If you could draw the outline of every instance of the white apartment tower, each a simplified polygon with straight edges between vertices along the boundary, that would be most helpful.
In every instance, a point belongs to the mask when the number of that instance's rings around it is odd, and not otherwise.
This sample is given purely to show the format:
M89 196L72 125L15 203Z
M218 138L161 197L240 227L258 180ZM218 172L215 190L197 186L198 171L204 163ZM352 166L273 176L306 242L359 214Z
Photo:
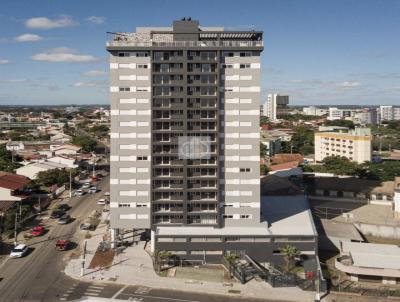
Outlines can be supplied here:
M277 114L278 116L280 110L285 109L286 109L288 104L289 104L289 96L285 96L277 94L268 94L267 98L267 102L262 106L264 106L263 111L266 116L272 121L278 120L277 119Z
M221 239L269 235L268 229L260 220L259 132L260 92L260 55L263 49L262 32L252 31L227 31L222 28L201 27L197 21L183 19L173 22L173 27L138 28L132 33L115 33L111 41L107 43L107 49L110 54L111 93L111 220L112 236L125 229L147 229L151 234L152 250L169 250L180 254L181 258L217 259L225 250L235 248ZM243 242L241 247L246 250L254 248Z

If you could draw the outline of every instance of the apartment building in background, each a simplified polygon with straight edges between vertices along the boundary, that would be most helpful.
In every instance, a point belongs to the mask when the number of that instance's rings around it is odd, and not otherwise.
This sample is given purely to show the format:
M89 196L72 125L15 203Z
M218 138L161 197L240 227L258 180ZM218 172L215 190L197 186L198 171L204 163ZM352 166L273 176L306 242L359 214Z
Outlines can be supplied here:
M273 121L277 120L277 116L283 114L288 114L289 110L288 103L289 105L289 96L285 95L287 96L276 94L269 94L268 93L267 100L260 108L260 110L261 116L265 116L267 117L272 121Z
M342 156L358 163L362 163L367 161L371 161L372 153L372 136L369 128L356 128L353 130L349 130L345 131L341 130L337 131L321 132L315 132L315 161L320 162L326 157L331 156Z
M259 124L261 63L260 56L263 50L262 31L228 31L218 27L201 27L198 21L182 19L174 22L172 27L138 28L132 33L115 33L106 47L110 55L111 132L110 215L112 242L120 230L147 229L151 235L151 251L168 250L181 259L215 262L220 262L224 253L228 251L242 251L258 261L271 261L279 258L272 252L279 247L271 238L279 235L280 227L274 234L260 212ZM315 234L308 235L304 232L305 243L298 248L315 251ZM285 234L281 244L288 244L290 234Z
M328 109L315 107L316 106L310 106L306 107L302 107L304 108L302 110L304 115L311 116L320 116L327 115L328 113Z

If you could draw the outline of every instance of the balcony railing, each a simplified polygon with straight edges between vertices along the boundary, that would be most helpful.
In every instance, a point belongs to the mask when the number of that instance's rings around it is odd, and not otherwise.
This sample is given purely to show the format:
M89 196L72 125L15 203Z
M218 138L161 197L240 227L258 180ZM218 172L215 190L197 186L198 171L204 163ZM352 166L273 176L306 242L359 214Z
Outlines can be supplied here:
M159 42L148 41L146 42L141 42L125 40L120 41L110 41L106 43L107 47L132 46L137 47L263 47L263 41L181 41Z

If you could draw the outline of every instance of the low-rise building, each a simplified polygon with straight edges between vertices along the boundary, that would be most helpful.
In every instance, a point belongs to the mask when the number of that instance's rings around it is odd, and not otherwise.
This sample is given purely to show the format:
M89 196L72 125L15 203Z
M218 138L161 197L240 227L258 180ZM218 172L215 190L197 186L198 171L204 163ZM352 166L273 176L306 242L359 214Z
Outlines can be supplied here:
M384 284L395 284L399 283L400 277L400 247L395 245L354 242L341 242L340 257L335 259L335 267L339 270L349 275L352 281L380 281Z
M64 144L62 145L56 146L50 150L55 154L53 155L76 155L81 149L80 147L75 145L69 144Z
M77 162L75 158L72 158L65 156L58 155L60 156L56 156L48 158L47 159L48 162L52 162L65 165L68 168L77 168L78 166Z
M315 132L315 161L320 162L325 158L331 156L340 156L345 157L353 161L360 163L371 161L372 155L372 137L370 129L366 128L358 128L345 132Z
M68 166L64 164L48 161L42 161L40 162L32 163L22 167L21 167L15 170L18 175L22 175L27 177L31 179L36 179L39 172L52 170L55 169L63 169L68 168Z

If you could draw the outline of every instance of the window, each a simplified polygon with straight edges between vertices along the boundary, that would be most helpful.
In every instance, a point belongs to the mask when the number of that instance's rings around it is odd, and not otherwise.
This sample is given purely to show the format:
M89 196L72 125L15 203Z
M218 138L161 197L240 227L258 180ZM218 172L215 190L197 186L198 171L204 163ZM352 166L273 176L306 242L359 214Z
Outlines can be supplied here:
M240 168L240 172L251 172L251 168Z
M130 91L130 87L119 87L119 91L122 92L129 92Z
M233 215L223 215L223 218L228 219L232 219L233 217Z
M252 53L250 52L241 52L240 55L240 57L248 57L252 55Z
M129 57L130 55L130 53L128 52L119 52L118 55L120 57Z
M148 65L146 64L137 64L137 68L140 69L147 69L148 67Z
M138 162L140 160L147 160L148 159L147 156L138 156L137 158Z
M251 67L251 65L249 64L240 64L240 69L246 69Z
M137 52L136 55L136 57L148 57L148 53L146 52Z
M251 219L252 218L250 214L242 214L244 215L240 215L240 219Z
M223 68L227 69L235 67L232 65L234 64L223 64L222 67Z

